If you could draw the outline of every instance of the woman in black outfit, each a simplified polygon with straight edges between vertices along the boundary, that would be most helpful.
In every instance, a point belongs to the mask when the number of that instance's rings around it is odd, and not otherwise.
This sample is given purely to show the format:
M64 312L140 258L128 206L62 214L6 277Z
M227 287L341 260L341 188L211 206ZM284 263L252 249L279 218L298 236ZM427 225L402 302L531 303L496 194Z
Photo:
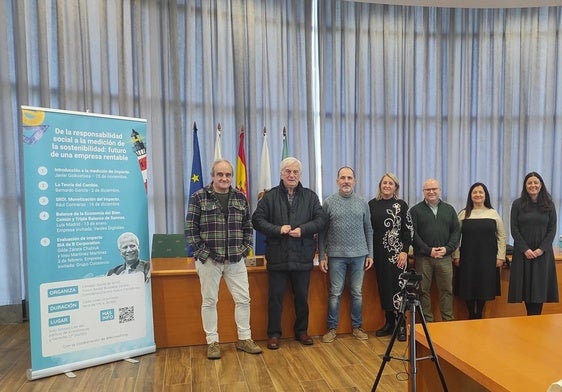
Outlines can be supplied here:
M379 183L379 190L377 196L369 202L371 221L373 232L374 263L376 272L381 305L385 313L385 325L374 333L377 337L393 334L396 322L396 312L400 299L396 297L401 290L399 283L399 275L406 270L408 263L408 252L412 241L413 227L407 204L404 200L399 199L399 181L393 173L385 173ZM405 328L401 328L398 334L398 340L402 341L406 340Z
M554 259L553 243L557 228L557 216L554 204L541 176L534 171L525 176L521 197L513 202L511 210L511 234L514 239L514 246L513 259L511 265L508 299L509 303L525 302L527 315L541 315L544 302L559 302L559 297L556 270Z
M480 319L486 302L501 294L500 289L500 273L499 269L505 261L506 247L506 240L503 222L496 210L492 207L488 190L484 183L477 182L470 187L465 208L458 213L461 230L461 245L453 254L453 262L458 268L456 276L459 297L466 301L469 319Z

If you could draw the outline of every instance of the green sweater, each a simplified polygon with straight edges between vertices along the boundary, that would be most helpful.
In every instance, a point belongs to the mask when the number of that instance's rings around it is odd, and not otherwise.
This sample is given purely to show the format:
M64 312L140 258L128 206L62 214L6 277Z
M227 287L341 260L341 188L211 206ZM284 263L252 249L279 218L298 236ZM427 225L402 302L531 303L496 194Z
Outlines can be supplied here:
M425 256L430 256L433 247L446 247L446 254L450 255L458 246L460 238L460 227L457 215L455 209L449 204L440 200L438 206L438 210L436 216L424 200L410 209L410 214L412 219L414 230L414 241L413 243L414 255Z

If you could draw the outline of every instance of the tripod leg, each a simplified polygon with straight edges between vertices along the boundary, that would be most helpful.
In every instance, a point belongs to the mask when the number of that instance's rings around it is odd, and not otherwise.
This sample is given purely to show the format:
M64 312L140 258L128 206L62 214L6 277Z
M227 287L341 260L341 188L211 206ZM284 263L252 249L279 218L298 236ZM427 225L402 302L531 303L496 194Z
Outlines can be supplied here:
M399 314L392 336L388 345L376 378L371 391L375 392L383 372L385 366L387 362L389 362L391 358L390 355L392 351L393 346L399 332L400 326L404 326L405 321L403 312Z
M416 392L417 390L417 369L416 346L415 333L416 311L415 302L410 310L410 329L408 338L409 346L409 359L411 378L411 391Z
M430 351L431 355L431 359L434 361L442 386L444 392L448 392L448 391L442 370L431 339L423 313L420 305L417 309L425 335ZM415 336L412 343L412 338L410 343L415 345ZM413 325L411 332L413 335ZM415 387L413 390L415 391Z

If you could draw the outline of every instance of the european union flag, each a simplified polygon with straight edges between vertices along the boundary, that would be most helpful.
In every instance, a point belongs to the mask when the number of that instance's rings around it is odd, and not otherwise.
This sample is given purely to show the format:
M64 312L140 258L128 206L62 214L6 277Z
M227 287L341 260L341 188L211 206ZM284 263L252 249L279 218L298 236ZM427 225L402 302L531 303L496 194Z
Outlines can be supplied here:
M192 168L190 180L190 188L189 192L190 196L195 192L203 188L203 178L202 174L201 159L197 131L196 123L194 121L193 130L193 155Z
M203 180L201 162L201 158L198 139L196 123L194 121L193 128L193 153L192 168L190 180L190 187L189 191L190 197L195 192L203 188ZM193 257L193 249L188 244L187 249L187 253L189 257Z

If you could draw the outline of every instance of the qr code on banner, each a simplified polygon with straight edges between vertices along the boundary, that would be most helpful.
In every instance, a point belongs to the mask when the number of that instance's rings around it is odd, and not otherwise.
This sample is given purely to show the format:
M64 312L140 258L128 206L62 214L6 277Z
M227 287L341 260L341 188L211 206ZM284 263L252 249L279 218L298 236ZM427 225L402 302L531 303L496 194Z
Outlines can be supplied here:
M131 306L127 307L119 308L119 323L124 323L134 321L135 317L134 308L134 306Z

